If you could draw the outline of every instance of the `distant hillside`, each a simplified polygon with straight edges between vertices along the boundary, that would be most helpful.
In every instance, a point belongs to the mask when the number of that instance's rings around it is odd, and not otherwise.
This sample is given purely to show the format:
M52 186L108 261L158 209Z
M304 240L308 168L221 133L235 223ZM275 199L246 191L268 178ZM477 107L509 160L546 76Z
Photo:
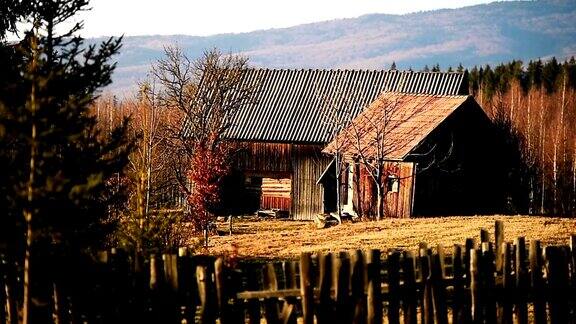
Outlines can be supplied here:
M399 68L411 67L418 69L438 63L444 68L461 63L465 66L489 63L496 63L513 59L529 59L552 56L565 57L576 54L576 0L544 0L531 1L498 2L456 9L439 10L402 15L371 14L351 19L343 19L307 24L288 28L265 30L239 34L226 34L204 37L178 35L170 36L148 36L126 37L122 51L118 58L118 67L111 90L117 93L122 93L132 88L136 81L144 77L149 68L150 63L162 56L163 44L179 43L191 57L197 56L206 48L217 47L226 52L238 52L248 56L252 66L299 68L388 68L394 60Z

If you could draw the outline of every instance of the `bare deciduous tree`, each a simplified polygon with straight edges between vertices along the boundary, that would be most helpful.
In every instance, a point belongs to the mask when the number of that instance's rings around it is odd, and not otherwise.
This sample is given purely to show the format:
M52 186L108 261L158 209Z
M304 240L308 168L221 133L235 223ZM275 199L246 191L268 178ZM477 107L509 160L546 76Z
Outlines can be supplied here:
M208 237L208 229L214 210L220 202L219 186L224 176L228 174L236 147L232 142L226 140L226 133L230 128L238 111L252 103L259 81L244 82L243 78L247 63L247 58L234 55L225 55L215 49L205 52L199 59L192 61L177 47L166 47L165 52L166 57L158 62L152 71L162 87L161 101L168 107L177 109L184 122L181 127L172 131L172 147L178 154L178 160L175 169L177 179L186 197L192 221L204 231L206 245Z
M341 177L346 165L342 155L345 142L341 138L337 136L350 122L352 118L351 105L342 93L341 89L337 89L334 94L330 96L326 96L321 93L320 90L318 95L322 101L322 110L323 120L326 125L329 132L329 136L334 139L332 148L333 148L332 154L334 159L336 188L336 201L338 220L341 224L342 215L341 186L342 188Z
M348 124L333 142L341 141L340 149L346 159L358 162L367 173L375 186L377 197L376 213L378 220L385 216L384 200L386 180L389 174L394 171L390 167L390 162L397 159L397 153L412 145L412 141L424 128L426 123L412 123L408 126L409 122L423 110L421 106L412 106L408 109L399 109L399 101L403 97L399 96L380 96L370 107Z

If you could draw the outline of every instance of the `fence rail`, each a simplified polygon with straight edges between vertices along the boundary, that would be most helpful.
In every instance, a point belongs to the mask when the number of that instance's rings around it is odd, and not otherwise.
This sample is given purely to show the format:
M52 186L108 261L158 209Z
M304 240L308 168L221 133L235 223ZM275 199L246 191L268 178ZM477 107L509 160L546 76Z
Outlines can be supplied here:
M442 246L431 247L422 242L416 251L389 250L384 253L379 250L339 252L302 253L299 261L232 264L230 259L188 255L184 248L177 254L153 255L148 258L131 257L119 251L103 252L91 274L84 275L84 285L76 278L51 278L51 285L44 285L49 302L40 308L39 314L57 323L90 322L150 322L257 323L264 319L269 323L412 323L529 323L559 323L576 322L576 235L571 236L567 246L542 246L538 240L527 243L523 236L512 242L505 241L503 222L497 221L493 241L489 232L482 229L479 242L471 238L462 245L455 245L448 251ZM0 315L1 323L17 322L16 283L5 266L0 268Z

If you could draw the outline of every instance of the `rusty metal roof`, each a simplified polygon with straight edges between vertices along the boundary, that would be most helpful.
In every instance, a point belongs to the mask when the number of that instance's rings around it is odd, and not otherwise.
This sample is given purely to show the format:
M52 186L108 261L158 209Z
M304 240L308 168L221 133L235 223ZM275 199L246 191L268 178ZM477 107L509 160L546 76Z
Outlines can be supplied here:
M454 95L468 93L463 85L464 74L456 72L422 72L387 70L323 70L255 69L246 69L243 81L251 84L260 83L256 94L255 103L242 108L234 117L232 126L225 135L229 138L239 140L302 143L328 143L333 137L332 127L326 123L326 117L323 112L327 99L341 110L345 110L349 116L355 117L384 91L441 95Z
M389 92L381 95L365 110L360 114L333 139L322 152L333 155L338 150L347 158L363 156L370 159L381 158L388 160L402 160L415 148L437 127L450 115L468 100L474 100L471 96L463 95L426 95Z

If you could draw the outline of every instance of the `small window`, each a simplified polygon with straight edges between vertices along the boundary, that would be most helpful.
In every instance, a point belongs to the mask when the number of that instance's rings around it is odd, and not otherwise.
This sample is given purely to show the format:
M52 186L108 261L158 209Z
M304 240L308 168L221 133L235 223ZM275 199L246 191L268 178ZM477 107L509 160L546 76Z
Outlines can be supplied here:
M386 186L387 192L398 192L399 190L399 178L395 175L390 175L387 177L387 181Z

